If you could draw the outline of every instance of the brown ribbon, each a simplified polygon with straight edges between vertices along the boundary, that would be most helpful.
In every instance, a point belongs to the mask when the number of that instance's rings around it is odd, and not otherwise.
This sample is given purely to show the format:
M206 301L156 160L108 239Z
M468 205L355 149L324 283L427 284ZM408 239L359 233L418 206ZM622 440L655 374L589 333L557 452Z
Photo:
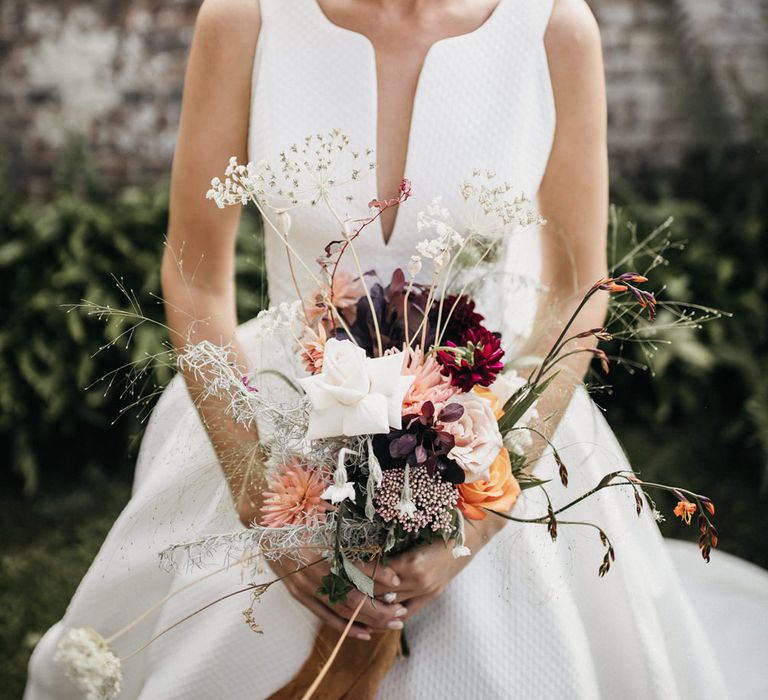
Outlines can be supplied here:
M394 663L401 650L401 631L392 631L382 634L373 634L370 641L363 641L346 636L335 660L312 697L316 700L371 700L375 697L378 687ZM311 653L295 677L285 686L270 696L268 700L297 700L302 698L315 681L339 640L342 633L323 623L318 632Z

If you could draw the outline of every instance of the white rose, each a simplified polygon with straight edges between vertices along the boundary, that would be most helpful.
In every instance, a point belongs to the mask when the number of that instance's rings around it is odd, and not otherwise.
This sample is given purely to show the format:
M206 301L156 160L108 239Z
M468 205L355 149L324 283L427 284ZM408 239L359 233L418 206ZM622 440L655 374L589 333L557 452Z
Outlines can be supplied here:
M363 350L350 341L330 339L325 344L322 373L298 380L310 399L313 407L309 422L308 439L319 439L343 435L350 436L369 434L388 433L390 428L400 428L402 419L402 401L413 380L414 376L402 376L403 355L398 353L375 359L368 358Z
M489 470L503 446L503 440L490 402L477 394L465 393L450 398L449 403L457 403L463 406L464 412L459 420L441 425L443 430L453 435L455 443L448 455L462 468L466 476L466 483L490 479Z

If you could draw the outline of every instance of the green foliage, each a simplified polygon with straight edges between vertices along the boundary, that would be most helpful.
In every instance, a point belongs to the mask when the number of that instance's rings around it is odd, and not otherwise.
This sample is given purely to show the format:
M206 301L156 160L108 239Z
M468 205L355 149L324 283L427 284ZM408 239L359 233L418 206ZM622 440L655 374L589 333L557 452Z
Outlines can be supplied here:
M661 345L651 360L652 373L629 374L617 369L609 379L614 388L613 397L597 398L609 411L609 419L627 448L634 464L646 477L681 483L711 496L717 502L722 548L766 565L768 561L761 534L768 526L766 486L768 482L768 246L768 152L766 139L726 152L692 154L679 170L661 175L648 172L632 182L614 182L614 199L624 206L626 219L638 221L641 231L649 231L668 216L675 217L675 237L687 241L684 253L671 253L669 266L654 269L652 285L666 288L661 296L719 308L732 313L734 317L707 324L700 330L671 334L672 345ZM636 350L630 358L641 362L646 359Z
M25 503L8 499L0 504L0 530L4 534L0 555L0 678L4 679L0 698L20 698L23 692L28 658L34 646L45 631L62 616L78 583L87 570L129 494L130 487L126 480L116 481L93 474L83 480L80 488L39 498L32 509Z
M347 594L352 590L352 586L347 577L344 571L335 572L331 572L321 578L321 586L317 589L316 594L320 597L328 597L330 604L346 603Z
M7 187L0 188L0 292L8 316L0 332L0 453L4 464L12 467L27 494L33 494L42 485L74 484L90 466L128 477L134 456L128 446L135 445L146 411L132 410L112 424L139 393L150 394L169 380L170 370L160 367L149 370L139 386L124 392L119 382L110 389L98 380L113 371L162 351L167 338L160 324L144 323L122 337L127 327L114 318L105 322L76 310L66 313L66 306L86 300L113 308L128 308L133 299L147 317L162 322L159 272L167 219L168 198L166 189L128 189L111 198L87 185L61 189L47 202L18 202ZM257 313L262 297L261 244L253 217L247 217L239 240L238 271L240 275L239 311L246 319ZM117 340L113 347L96 351Z

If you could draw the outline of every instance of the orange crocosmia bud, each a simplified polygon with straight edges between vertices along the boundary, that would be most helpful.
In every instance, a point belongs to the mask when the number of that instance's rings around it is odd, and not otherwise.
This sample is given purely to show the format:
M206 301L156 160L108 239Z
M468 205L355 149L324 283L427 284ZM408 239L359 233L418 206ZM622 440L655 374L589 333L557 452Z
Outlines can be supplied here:
M679 517L687 524L691 524L692 515L696 512L697 508L696 504L686 501L680 500L674 509L674 515Z
M714 504L710 501L704 501L704 506L710 515L714 516L715 512L715 508Z

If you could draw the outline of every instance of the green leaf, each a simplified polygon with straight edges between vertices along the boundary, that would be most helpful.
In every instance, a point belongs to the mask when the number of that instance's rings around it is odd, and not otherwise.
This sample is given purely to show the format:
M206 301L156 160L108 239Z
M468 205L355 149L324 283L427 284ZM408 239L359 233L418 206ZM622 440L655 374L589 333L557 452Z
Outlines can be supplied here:
M344 570L352 584L361 592L365 595L372 598L374 594L374 581L354 564L346 555L342 555Z
M326 596L331 604L343 603L346 602L347 595L352 588L352 586L344 575L332 572L322 577L321 581L321 585L316 592L318 596Z

